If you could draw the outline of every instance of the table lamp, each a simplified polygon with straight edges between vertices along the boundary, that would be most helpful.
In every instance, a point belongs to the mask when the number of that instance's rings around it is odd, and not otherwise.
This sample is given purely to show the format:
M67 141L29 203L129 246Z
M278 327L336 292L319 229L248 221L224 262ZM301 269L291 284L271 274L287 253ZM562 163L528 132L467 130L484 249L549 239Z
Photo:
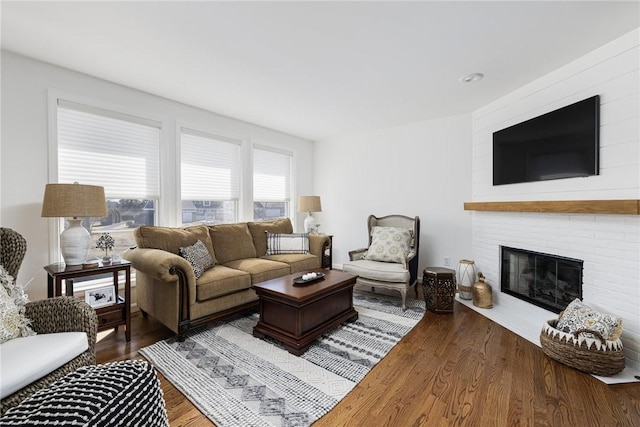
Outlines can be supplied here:
M88 253L90 238L90 234L81 224L83 217L103 217L107 215L106 201L103 186L83 185L77 183L71 184L47 184L45 189L41 217L68 217L69 227L60 234L60 249L66 265L82 265Z
M319 196L299 196L298 203L298 212L307 212L308 214L304 221L305 233L316 232L316 221L311 212L321 212L321 201Z

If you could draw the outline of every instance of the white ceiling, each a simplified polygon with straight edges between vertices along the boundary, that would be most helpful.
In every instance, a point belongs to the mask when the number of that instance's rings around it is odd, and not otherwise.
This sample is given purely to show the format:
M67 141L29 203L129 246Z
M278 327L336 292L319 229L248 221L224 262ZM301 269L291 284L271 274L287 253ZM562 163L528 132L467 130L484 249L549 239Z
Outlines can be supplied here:
M238 119L314 140L336 135L468 113L640 26L639 2L588 1L472 2L265 2L12 2L2 1L2 48ZM457 78L471 72L484 72L486 79L472 84L460 84Z

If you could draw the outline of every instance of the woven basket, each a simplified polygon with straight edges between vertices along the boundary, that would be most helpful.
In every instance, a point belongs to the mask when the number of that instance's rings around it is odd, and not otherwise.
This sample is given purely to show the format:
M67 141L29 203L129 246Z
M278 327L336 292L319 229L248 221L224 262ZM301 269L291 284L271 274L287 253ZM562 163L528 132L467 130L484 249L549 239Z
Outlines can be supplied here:
M606 340L596 331L581 329L572 334L566 333L556 329L558 319L551 319L543 326L540 336L541 345L544 353L551 358L566 365L587 373L604 376L609 376L619 373L624 369L625 361L622 342L618 339L614 341ZM587 338L580 335L584 333L590 333L598 338Z

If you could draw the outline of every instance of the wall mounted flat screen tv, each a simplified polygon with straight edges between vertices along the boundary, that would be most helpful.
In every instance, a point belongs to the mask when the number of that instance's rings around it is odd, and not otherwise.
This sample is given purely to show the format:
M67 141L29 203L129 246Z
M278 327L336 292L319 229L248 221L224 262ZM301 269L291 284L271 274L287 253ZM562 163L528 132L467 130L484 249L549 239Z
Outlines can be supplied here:
M493 185L499 185L575 177L582 177L599 174L599 96L592 97L493 133Z

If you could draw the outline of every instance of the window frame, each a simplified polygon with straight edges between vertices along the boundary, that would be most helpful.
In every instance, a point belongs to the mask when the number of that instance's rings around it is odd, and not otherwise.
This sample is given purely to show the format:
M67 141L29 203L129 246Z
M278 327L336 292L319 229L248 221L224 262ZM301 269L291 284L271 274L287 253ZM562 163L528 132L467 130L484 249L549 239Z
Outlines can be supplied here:
M48 139L48 171L47 176L48 182L59 182L59 159L58 152L59 148L58 133L58 108L61 103L63 107L72 108L74 104L82 107L80 110L99 115L103 112L107 113L102 116L118 119L125 120L127 115L134 119L128 121L145 125L157 126L159 130L158 141L158 192L156 204L155 221L158 225L162 223L162 219L167 216L164 212L163 194L162 175L164 157L162 148L163 142L163 135L167 127L168 120L164 117L157 116L121 105L108 103L97 99L80 96L56 90L49 90L47 94L48 100L47 105L48 127L47 131ZM64 228L65 218L60 218L49 223L49 242L48 253L49 263L63 262L60 246L60 234ZM74 287L74 291L79 292L92 288L109 279L96 279ZM132 269L132 280L136 277Z

